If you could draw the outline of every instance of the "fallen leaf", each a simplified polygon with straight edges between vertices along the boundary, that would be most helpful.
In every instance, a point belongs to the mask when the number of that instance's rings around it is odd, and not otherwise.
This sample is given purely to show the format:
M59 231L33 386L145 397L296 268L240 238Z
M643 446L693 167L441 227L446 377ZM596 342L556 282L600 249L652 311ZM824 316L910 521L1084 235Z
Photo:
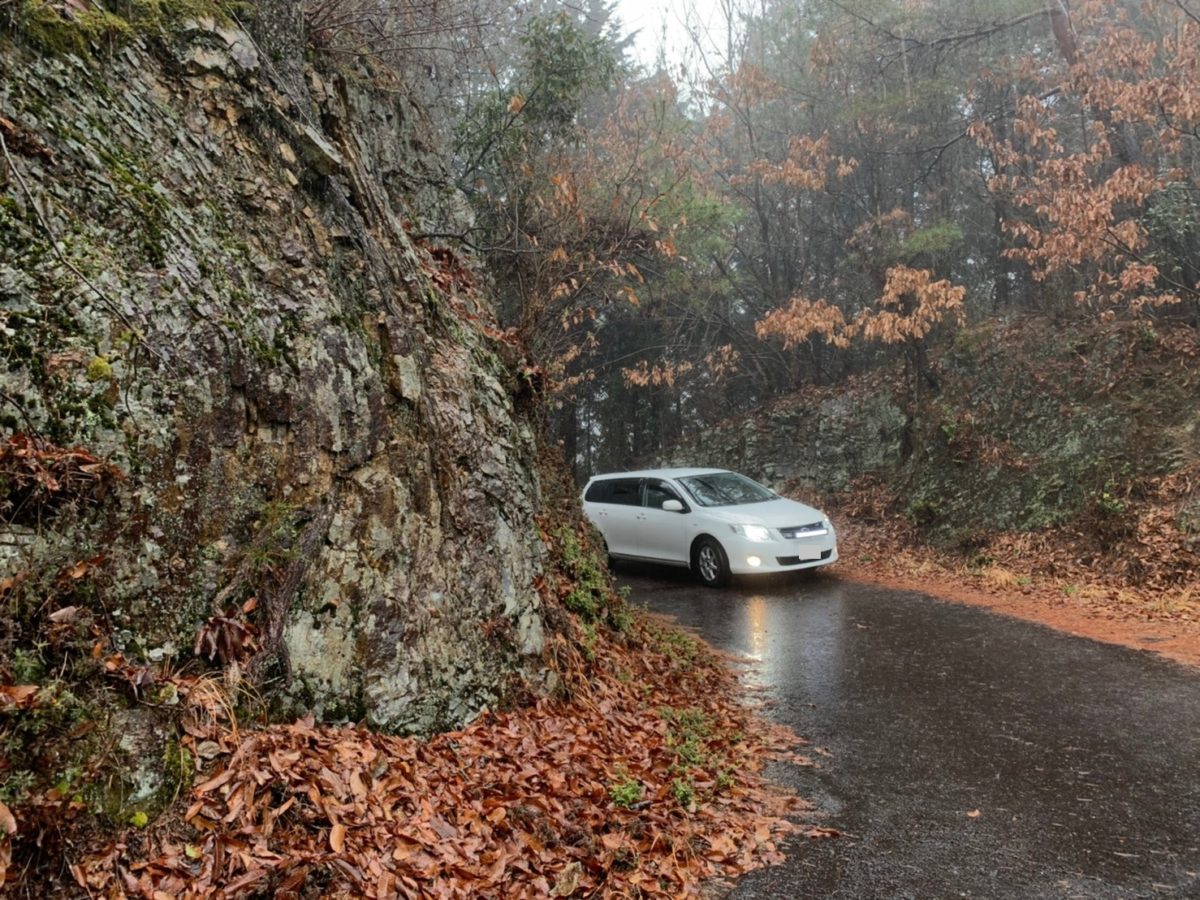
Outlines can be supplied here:
M102 566L106 559L105 554L100 554L89 559L79 561L63 569L58 576L58 581L76 581L85 577L92 571Z
M205 760L210 760L214 759L221 754L221 746L216 741L210 740L201 740L195 747L196 753L199 757Z
M358 769L351 773L349 781L351 790L356 799L361 801L366 799L368 792L367 788Z
M613 644L605 648L605 666L589 665L566 640L554 649L564 655L563 677L586 689L586 704L547 699L503 712L489 712L462 730L423 741L315 724L314 717L236 731L209 679L175 679L185 707L186 750L199 760L214 753L222 771L206 771L190 789L186 819L195 830L188 845L146 835L144 848L110 857L90 856L82 864L99 897L113 884L133 896L206 894L215 887L260 890L269 884L278 897L300 887L318 864L334 896L633 896L691 896L704 878L735 875L782 859L778 848L789 833L800 833L785 817L796 812L797 800L764 783L760 773L775 751L793 749L802 742L784 729L770 729L736 699L737 675L698 646L684 670L666 650ZM712 763L692 771L697 793L709 797L691 814L668 794L678 757L664 708L700 711L714 735L742 734L742 741L711 740ZM630 778L655 788L634 808L614 808L610 793L614 747L618 749ZM545 602L555 603L564 579L551 570L544 574ZM135 669L119 655L112 663L121 674ZM716 788L720 772L730 772L731 783ZM700 853L678 854L679 847L702 848Z
M344 847L346 834L346 827L340 823L334 823L330 831L329 838L329 843L332 850L336 853L341 853Z
M13 835L17 833L17 824L15 818L7 805L2 801L0 801L0 828L8 835Z
M842 833L838 829L830 827L823 827L817 826L809 829L803 832L803 836L815 839L824 839L841 837Z
M0 686L0 709L9 704L20 708L29 708L34 705L39 689L38 685L12 685L10 686Z
M559 874L549 896L561 898L570 897L578 890L583 867L577 860L568 864Z
M78 608L74 605L61 608L50 614L48 618L53 622L57 624L68 624L72 622L76 619L78 612Z

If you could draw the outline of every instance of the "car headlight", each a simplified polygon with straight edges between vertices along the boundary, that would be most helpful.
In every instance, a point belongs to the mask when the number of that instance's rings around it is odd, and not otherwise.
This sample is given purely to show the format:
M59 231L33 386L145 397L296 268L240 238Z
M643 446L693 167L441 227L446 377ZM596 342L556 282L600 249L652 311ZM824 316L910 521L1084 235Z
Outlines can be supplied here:
M766 542L772 540L771 532L766 526L756 525L735 524L730 526L734 532L742 536L748 540L758 542Z

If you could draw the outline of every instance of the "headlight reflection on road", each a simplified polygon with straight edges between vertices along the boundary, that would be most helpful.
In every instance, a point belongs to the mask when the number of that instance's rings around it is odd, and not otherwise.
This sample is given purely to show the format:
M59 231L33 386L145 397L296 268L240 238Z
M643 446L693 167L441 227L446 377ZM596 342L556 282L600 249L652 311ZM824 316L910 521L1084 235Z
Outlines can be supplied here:
M746 597L741 605L741 614L730 622L740 635L739 642L755 665L748 674L753 682L764 685L792 682L804 685L813 698L826 698L841 691L847 633L855 624L847 619L843 603L831 602L840 592L840 588L822 585L823 597L796 595L790 592L759 594Z
M760 596L754 596L747 599L745 603L745 636L749 649L747 655L757 662L762 663L767 655L768 645L767 623L768 611L768 605L766 600ZM756 680L761 680L760 673L761 667L755 667L755 671L751 676Z

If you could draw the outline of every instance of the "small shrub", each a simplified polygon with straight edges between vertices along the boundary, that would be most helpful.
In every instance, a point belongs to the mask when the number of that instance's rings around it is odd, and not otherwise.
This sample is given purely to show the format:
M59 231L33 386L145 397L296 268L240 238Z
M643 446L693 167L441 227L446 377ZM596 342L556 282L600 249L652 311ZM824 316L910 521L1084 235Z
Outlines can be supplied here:
M677 668L686 669L693 665L699 650L699 645L696 640L683 632L676 629L671 629L651 624L647 628L647 636L652 647L657 651L670 658Z
M609 787L609 795L614 805L624 808L629 808L641 801L644 795L644 789L641 783L626 775Z
M1107 490L1104 490L1095 497L1095 503L1096 509L1104 515L1113 516L1118 516L1123 514L1127 511L1127 506L1126 502L1115 496Z
M913 499L906 509L906 515L915 525L929 525L941 515L941 507L937 502L926 498Z
M679 805L685 808L690 808L696 803L696 794L694 786L689 782L681 778L677 778L672 781L671 791L672 795Z
M713 726L711 720L702 710L693 707L685 709L662 708L658 713L669 724L670 730L668 744L676 755L675 769L684 770L692 767L705 765L710 761L706 743L713 736Z
M598 641L598 637L595 627L593 623L585 621L582 625L584 635L584 639L582 645L582 651L585 658L589 662L593 662L596 657L596 648Z
M564 599L564 604L567 609L583 618L585 622L590 623L598 617L598 605L597 600L592 591L578 586L570 592Z
M580 617L585 624L593 624L603 619L615 630L623 632L632 627L632 617L622 601L612 592L607 573L596 555L583 549L577 535L572 529L565 527L556 531L555 538L561 552L564 567L572 585L570 592L563 599L564 607Z
M633 615L627 604L623 602L610 605L608 609L608 623L613 630L622 634L627 634L632 631L634 620Z

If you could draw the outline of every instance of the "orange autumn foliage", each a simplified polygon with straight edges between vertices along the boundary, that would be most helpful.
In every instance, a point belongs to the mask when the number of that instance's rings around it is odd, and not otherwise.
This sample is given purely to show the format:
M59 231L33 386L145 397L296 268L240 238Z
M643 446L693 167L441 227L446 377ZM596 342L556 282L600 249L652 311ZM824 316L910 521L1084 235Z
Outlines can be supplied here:
M856 338L888 344L923 339L940 322L950 320L962 325L966 287L952 285L947 279L935 280L931 272L896 264L887 270L885 286L874 307L862 310L851 320L847 320L841 309L824 299L812 300L801 297L793 298L787 306L772 311L755 325L759 338L781 337L787 350L815 336L823 337L832 347L847 348Z
M786 158L779 162L764 159L756 160L749 165L747 174L733 177L730 182L735 185L747 183L756 178L766 185L781 185L802 190L824 191L832 179L843 179L854 173L858 165L857 160L833 153L830 149L830 136L826 134L816 139L803 135L790 137Z
M673 363L660 363L652 365L645 360L639 361L636 366L620 369L626 385L633 387L661 386L674 387L678 379L696 373L703 373L712 381L716 382L736 371L740 355L731 345L723 345L703 357L700 366L688 361Z
M988 182L991 191L1006 198L1018 214L1007 217L1003 228L1016 242L1004 255L1027 264L1035 280L1043 281L1059 273L1082 273L1089 282L1075 299L1137 311L1200 296L1200 285L1181 277L1173 261L1156 248L1152 213L1174 186L1191 193L1197 186L1194 169L1186 163L1194 149L1200 118L1200 21L1179 4L1147 2L1131 7L1091 0L1071 9L1071 29L1056 31L1066 66L1056 71L1030 64L1031 86L1018 101L1007 135L988 121L974 121L968 132L991 156L996 170ZM1077 102L1086 122L1082 128L1064 116L1064 100Z

